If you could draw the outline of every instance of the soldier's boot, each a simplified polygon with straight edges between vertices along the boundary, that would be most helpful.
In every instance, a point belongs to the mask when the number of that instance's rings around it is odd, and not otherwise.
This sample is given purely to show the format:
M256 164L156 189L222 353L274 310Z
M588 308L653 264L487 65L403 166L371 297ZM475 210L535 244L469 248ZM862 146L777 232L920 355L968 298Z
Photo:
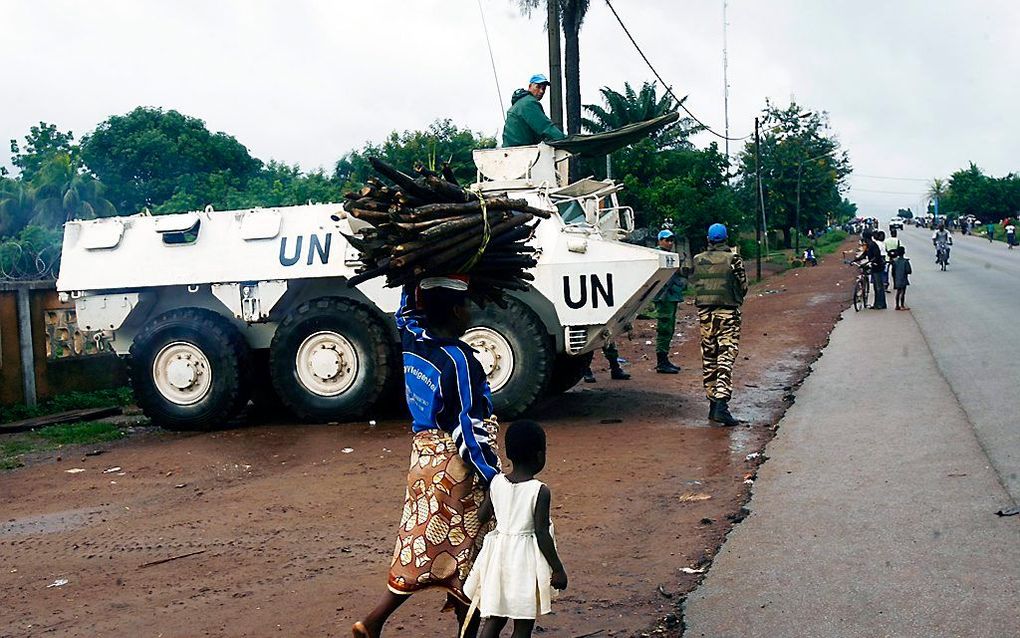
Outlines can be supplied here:
M655 369L656 373L669 374L676 374L680 372L680 368L672 364L668 359L668 353L664 352L657 352L657 365Z
M728 402L724 400L711 400L709 416L709 420L713 422L718 423L723 426L728 427L739 425L739 421L731 415L728 409Z
M583 377L584 383L596 383L596 378L591 368L589 366L584 373Z
M627 380L631 379L631 375L623 370L618 361L618 360L613 359L609 361L610 365L610 369L611 379L616 380Z

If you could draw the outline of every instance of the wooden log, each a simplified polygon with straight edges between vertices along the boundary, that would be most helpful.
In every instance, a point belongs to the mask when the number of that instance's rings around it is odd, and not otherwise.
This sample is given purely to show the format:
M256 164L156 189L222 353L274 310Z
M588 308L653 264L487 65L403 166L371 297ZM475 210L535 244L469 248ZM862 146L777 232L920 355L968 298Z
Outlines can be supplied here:
M392 181L403 191L415 197L423 199L427 201L435 201L435 196L432 191L418 184L414 178L402 172L385 162L375 157L370 157L369 160L375 170Z
M413 221L419 221L433 218L438 215L447 214L467 214L480 212L482 207L481 202L477 200L471 202L459 203L435 203L417 207L409 214ZM533 215L537 217L550 218L550 212L528 206L526 200L519 199L499 198L486 199L486 210L512 210Z
M441 173L443 178L448 182L455 186L461 186L456 178L452 169L449 164L444 162L441 168Z
M433 191L440 195L442 199L453 202L465 203L474 200L475 196L459 187L448 182L435 174L425 175L425 182Z

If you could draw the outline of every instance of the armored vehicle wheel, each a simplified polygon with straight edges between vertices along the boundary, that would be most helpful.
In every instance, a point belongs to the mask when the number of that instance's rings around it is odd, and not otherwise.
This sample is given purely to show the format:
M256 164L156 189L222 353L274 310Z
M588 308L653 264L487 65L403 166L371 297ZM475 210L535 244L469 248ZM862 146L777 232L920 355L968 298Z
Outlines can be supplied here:
M471 326L461 340L473 347L487 377L492 391L495 415L503 419L513 419L529 409L537 400L546 386L552 369L553 353L549 338L542 323L526 305L510 297L506 310L490 304L484 309L474 308Z
M371 408L383 391L393 362L392 348L387 334L377 317L360 303L340 298L320 298L302 304L286 316L277 329L270 347L270 372L274 386L282 402L302 419L314 421L331 421L357 418Z
M554 362L547 394L551 396L563 393L575 386L582 378L591 365L594 357L594 351L585 354L573 356L565 353L558 354Z
M246 405L251 391L250 350L239 331L219 315L204 309L186 308L166 312L149 323L135 338L130 349L129 372L136 399L143 412L157 424L171 429L198 430L216 427L233 417Z

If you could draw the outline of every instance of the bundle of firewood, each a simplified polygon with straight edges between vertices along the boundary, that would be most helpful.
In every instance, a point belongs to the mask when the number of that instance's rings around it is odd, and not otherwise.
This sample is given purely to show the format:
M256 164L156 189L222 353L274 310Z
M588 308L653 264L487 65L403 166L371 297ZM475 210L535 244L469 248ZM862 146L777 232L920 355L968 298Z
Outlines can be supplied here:
M344 208L350 215L372 225L348 239L361 253L361 265L349 284L354 285L385 274L388 286L401 286L426 277L465 274L471 276L471 294L478 302L499 301L507 290L527 290L534 276L526 271L536 265L534 249L526 244L533 234L535 217L549 218L549 212L529 206L524 199L511 199L506 196L486 197L460 187L448 166L436 173L421 165L414 167L418 177L411 176L376 158L369 158L380 178L369 178L364 188L345 195Z

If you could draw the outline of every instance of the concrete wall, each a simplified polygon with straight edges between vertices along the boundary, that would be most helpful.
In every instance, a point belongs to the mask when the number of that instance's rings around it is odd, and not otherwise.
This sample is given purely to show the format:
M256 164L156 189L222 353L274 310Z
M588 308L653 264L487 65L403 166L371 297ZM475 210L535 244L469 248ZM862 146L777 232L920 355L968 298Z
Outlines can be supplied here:
M0 283L0 406L25 402L22 377L22 360L19 343L17 288L28 288L30 299L35 382L38 400L44 400L72 390L84 391L116 387L128 383L124 363L114 355L96 346L90 335L78 332L73 304L60 303L52 282L17 282L13 283Z

